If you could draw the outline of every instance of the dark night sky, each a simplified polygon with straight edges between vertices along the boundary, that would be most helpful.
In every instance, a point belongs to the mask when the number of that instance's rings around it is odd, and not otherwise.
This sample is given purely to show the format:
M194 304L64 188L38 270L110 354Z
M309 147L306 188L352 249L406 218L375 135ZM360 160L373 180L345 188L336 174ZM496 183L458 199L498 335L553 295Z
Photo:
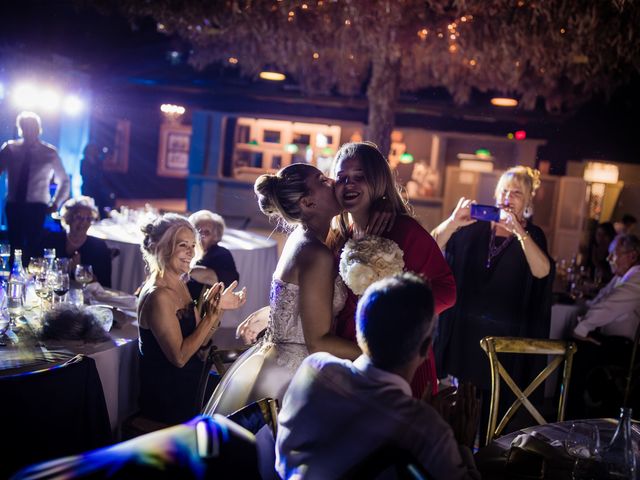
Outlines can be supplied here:
M140 20L132 29L129 22L116 14L103 14L88 6L79 7L81 2L69 0L21 0L3 5L3 28L0 34L0 51L4 56L16 51L46 55L56 54L71 58L79 69L90 73L96 81L130 83L132 79L153 79L180 86L213 85L220 88L220 82L229 85L229 78L219 69L211 68L204 72L195 72L183 62L172 66L167 59L167 52L175 49L185 58L189 47L181 41L156 33L152 20ZM640 152L638 111L640 107L640 81L637 76L634 81L614 93L611 99L595 98L573 114L560 117L538 112L526 117L534 123L526 127L548 139L548 145L540 151L540 157L552 160L555 173L563 173L565 161L586 158L600 158L631 163L640 163ZM448 96L441 88L412 95L419 102L442 104L451 104ZM265 87L245 80L234 79L234 89L259 90ZM482 108L477 104L464 107L451 107L448 111L461 111ZM476 95L476 101L486 101L486 96Z

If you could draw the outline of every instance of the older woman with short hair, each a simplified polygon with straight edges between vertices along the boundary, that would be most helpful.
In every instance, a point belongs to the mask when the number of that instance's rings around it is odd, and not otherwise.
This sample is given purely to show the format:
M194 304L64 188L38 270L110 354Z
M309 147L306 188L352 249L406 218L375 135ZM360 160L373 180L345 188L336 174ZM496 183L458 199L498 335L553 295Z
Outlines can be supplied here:
M70 259L70 272L73 273L75 265L80 264L91 265L96 279L103 287L111 287L111 251L104 240L94 237L88 236L88 230L92 223L98 219L99 215L94 200L87 196L79 196L70 199L65 202L60 210L61 222L64 231L56 232L50 232L43 241L42 248L55 248L57 257L61 258L66 257Z
M189 273L190 279L187 285L193 299L198 299L205 286L210 286L217 282L223 282L225 286L229 286L235 281L239 281L239 275L231 251L219 245L223 235L225 227L224 219L219 215L207 210L201 210L192 214L189 218L197 233L196 259Z

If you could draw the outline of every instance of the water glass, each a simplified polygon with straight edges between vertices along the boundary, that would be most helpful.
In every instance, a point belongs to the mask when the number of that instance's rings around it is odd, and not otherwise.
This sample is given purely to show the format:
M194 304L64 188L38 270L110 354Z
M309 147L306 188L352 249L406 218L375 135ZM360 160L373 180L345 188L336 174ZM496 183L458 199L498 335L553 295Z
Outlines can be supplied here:
M572 423L570 430L565 441L565 448L568 454L575 458L591 458L597 456L600 450L600 438L599 431L597 426L589 423L576 421Z
M9 261L11 253L11 249L9 244L5 243L0 243L0 279L6 284L10 275L10 268Z
M10 318L9 326L15 326L17 317L18 319L23 314L24 308L24 290L25 286L23 283L13 282L8 283L7 300L7 308Z
M53 268L53 264L56 257L56 252L55 248L46 248L45 247L43 256L46 260L47 264L49 268Z

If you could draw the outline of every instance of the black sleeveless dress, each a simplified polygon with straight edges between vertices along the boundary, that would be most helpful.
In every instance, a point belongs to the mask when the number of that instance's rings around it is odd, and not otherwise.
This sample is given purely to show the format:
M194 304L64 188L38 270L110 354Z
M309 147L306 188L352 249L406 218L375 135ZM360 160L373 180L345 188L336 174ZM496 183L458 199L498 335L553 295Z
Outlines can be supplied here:
M140 406L142 416L151 419L170 424L175 424L185 422L199 413L200 409L198 394L199 381L205 364L195 355L180 369L168 361L151 330L144 328L139 328L140 390ZM176 311L183 337L189 336L197 327L192 303L187 307Z

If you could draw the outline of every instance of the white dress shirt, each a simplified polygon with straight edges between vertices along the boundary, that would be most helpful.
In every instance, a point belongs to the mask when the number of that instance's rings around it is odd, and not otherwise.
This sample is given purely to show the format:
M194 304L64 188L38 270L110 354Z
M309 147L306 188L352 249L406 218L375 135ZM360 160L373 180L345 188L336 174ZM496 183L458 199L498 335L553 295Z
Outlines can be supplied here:
M58 209L68 197L70 189L70 181L55 147L39 140L31 145L25 145L23 140L12 140L5 143L0 151L0 173L8 170L8 190L7 201L14 202L16 198L21 170L29 148L30 158L29 177L28 181L26 202L33 203L54 204ZM52 180L58 185L55 194L51 199L49 187Z
M639 318L634 312L635 309L640 316L640 264L632 267L622 276L614 276L610 282L604 287L590 304L586 314L574 329L574 333L585 338L590 332L599 327L602 334L610 336L622 336L634 340Z
M400 376L374 367L364 354L352 363L323 352L310 355L301 365L288 388L278 420L279 426L276 442L276 469L283 478L329 479L338 478L380 447L391 444L411 452L434 479L480 478L469 448L458 446L451 428L431 406L412 397L410 385Z

